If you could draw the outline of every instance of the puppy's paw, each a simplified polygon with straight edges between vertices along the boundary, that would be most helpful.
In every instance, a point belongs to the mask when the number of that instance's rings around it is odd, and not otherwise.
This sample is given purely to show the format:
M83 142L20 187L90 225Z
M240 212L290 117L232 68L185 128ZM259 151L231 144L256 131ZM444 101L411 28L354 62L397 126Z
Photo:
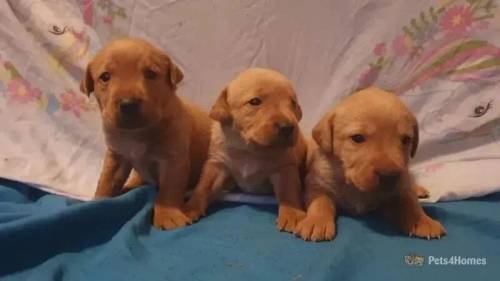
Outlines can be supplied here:
M413 227L409 230L409 237L414 236L430 240L431 238L435 239L435 238L439 239L446 234L446 231L440 222L434 220L426 215L423 215Z
M416 185L412 187L413 191L417 196L417 197L421 199L428 198L430 195L429 191L425 188L418 185Z
M294 230L294 234L298 236L307 241L309 240L314 242L319 241L333 240L336 234L336 229L334 219L328 216L315 216L309 215L303 220L299 222L297 226Z
M189 200L186 204L183 209L185 215L193 222L197 221L202 217L206 215L205 213L205 209L201 205L196 202Z
M297 225L305 216L305 212L299 209L297 209L287 206L280 206L279 208L279 212L278 217L276 221L277 229L280 231L294 232L293 231Z
M96 194L95 192L93 200L102 199L111 198L115 196L114 192L110 190L107 190L103 191L96 191Z
M159 208L155 207L154 214L153 222L154 226L160 229L169 230L185 226L192 223L191 219L184 214L180 209L176 208Z

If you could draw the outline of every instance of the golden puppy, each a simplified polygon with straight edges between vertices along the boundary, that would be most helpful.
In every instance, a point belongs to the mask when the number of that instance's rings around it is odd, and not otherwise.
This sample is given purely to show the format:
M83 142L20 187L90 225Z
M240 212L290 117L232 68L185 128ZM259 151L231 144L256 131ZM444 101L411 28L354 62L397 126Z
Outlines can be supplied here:
M235 183L245 192L261 194L274 192L279 203L279 212L277 222L277 229L291 232L299 221L305 214L302 209L301 182L301 173L306 155L306 146L298 125L302 113L290 81L279 73L271 70L255 68L244 71L226 86L218 98L210 113L211 117L219 122L213 126L209 155L200 180L186 206L186 214L194 221L204 214L209 204L222 189L231 188Z
M442 225L425 214L417 199L417 192L425 194L426 190L413 184L408 171L409 158L414 156L418 143L418 127L416 119L403 103L394 95L376 88L369 88L353 94L341 102L317 124L313 131L313 139L308 154L308 173L305 180L305 194L307 210L307 217L300 222L294 232L306 240L332 240L336 232L334 221L337 207L352 214L361 215L376 209L381 210L383 215L399 227L404 233L424 238L439 238L446 233Z
M119 194L133 167L147 182L158 185L159 189L155 204L153 223L157 228L170 229L185 225L191 221L181 210L186 189L189 184L196 184L207 156L210 134L211 121L207 114L178 97L175 93L176 86L183 78L183 74L167 55L147 42L139 39L122 39L113 42L103 48L88 65L85 78L81 84L82 91L88 94L94 93L100 108L107 147L105 158L95 197L107 197ZM138 184L142 180L135 176L134 183Z

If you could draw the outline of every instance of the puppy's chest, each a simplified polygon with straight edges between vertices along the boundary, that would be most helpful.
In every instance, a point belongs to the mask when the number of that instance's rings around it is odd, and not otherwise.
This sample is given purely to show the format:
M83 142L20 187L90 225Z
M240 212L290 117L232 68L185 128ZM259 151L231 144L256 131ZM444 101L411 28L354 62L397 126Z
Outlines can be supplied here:
M133 168L137 170L142 177L148 182L153 183L157 183L158 179L158 169L160 157L158 151L155 150L155 146L147 141L140 138L116 138L112 139L108 139L108 148L124 157L126 161L130 162Z
M328 175L324 183L329 191L330 191L335 202L339 208L352 215L362 215L370 212L378 208L383 200L383 196L377 192L363 192L346 182L343 172L338 166L330 162L326 161L323 163L324 167L327 172L323 172L322 174Z
M334 198L339 207L348 213L354 215L363 215L376 210L383 204L387 202L396 194L392 193L383 192L378 190L372 191L367 191L363 192L358 190L357 188L344 183L343 185L338 185L334 192Z
M279 168L275 161L270 161L270 159L265 158L251 157L244 155L232 155L226 162L226 166L229 170L232 176L241 190L248 193L265 194L269 194L273 192L272 185L270 181L270 176Z
M355 187L349 186L345 184L338 186L334 192L334 196L335 200L339 207L350 214L355 215L362 215L370 212L374 210L380 206L381 200L378 194L357 191Z

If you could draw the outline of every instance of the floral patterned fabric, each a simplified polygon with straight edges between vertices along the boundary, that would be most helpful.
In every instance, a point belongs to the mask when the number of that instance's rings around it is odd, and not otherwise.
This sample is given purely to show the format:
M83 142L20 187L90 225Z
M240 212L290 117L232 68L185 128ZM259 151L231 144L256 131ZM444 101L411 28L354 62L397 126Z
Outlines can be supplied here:
M303 127L306 133L333 104L356 89L373 85L392 90L416 113L420 123L420 147L412 169L417 180L431 190L431 200L449 200L481 195L500 189L500 111L496 105L500 89L500 22L498 14L498 0L475 0L375 1L277 1L254 0L247 1L139 0L9 0L0 3L0 170L0 176L33 183L48 191L84 199L92 197L100 170L104 148L96 102L80 93L78 84L90 59L101 46L112 39L129 35L143 37L167 51L185 72L185 79L178 92L208 110L223 85L238 72L249 66L269 67L282 72L294 82L304 113Z

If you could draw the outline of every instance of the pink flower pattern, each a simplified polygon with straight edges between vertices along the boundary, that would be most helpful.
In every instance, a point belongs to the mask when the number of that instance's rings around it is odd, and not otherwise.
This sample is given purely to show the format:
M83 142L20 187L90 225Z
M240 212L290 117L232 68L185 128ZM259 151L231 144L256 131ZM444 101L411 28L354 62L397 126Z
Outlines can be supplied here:
M442 169L445 165L442 163L433 163L425 167L425 172L428 173L434 173Z
M5 97L8 101L23 104L35 103L43 109L49 114L59 110L70 113L76 117L80 117L85 112L94 110L94 107L90 105L86 98L78 93L78 91L68 90L61 94L53 93L42 93L41 90L31 85L29 81L24 78L11 63L0 59L0 86L2 90L0 94L5 94ZM119 19L127 19L126 9L117 4L111 0L80 0L80 4L85 23L89 25L96 25L98 13L102 15L101 20L107 25L112 25ZM86 42L88 36L83 32L78 32L70 28L70 30L76 39L80 42Z
M113 22L113 16L111 15L107 15L102 17L104 23L109 24L111 25Z
M117 18L126 18L127 16L124 8L116 4L112 1L108 0L101 0L97 2L97 7L99 7L104 13L105 11L105 15L101 17L102 21L106 24L112 26L114 22Z
M472 11L469 6L462 5L458 5L453 7L446 11L440 23L441 28L448 34L463 34L468 31L468 29L472 26L473 20L473 15Z
M497 62L500 57L500 47L487 42L483 37L474 38L475 33L479 33L489 28L496 16L496 0L453 0L437 6L433 6L416 14L402 29L403 31L387 42L380 42L376 44L372 51L375 58L363 72L361 72L355 88L362 88L376 83L382 72L392 73L396 71L395 67L405 67L404 75L393 88L398 95L438 77L457 81L468 80L485 80L492 81L500 79Z
M373 50L374 55L379 56L380 56L384 55L385 51L385 43L380 43L378 44L377 44Z
M98 17L101 21L107 25L112 26L114 23L114 21L120 18L123 19L127 18L126 11L122 6L116 4L117 1L105 0L80 0L80 7L84 20L87 25L91 26L95 25L97 21L94 17ZM102 16L98 15L102 12L105 14ZM100 10L96 10L97 7Z
M76 117L80 117L82 111L88 111L89 109L86 102L85 98L81 95L77 95L73 90L68 90L60 96L61 107L63 111L67 111L73 113Z
M20 103L24 104L38 100L41 96L40 90L31 86L29 82L19 77L17 77L9 82L7 86L7 91L6 93L9 100Z
M73 90L67 90L59 96L51 93L43 94L40 89L35 87L20 74L11 62L7 61L2 61L0 58L0 88L4 88L0 93L4 93L7 101L20 104L30 104L35 103L49 114L61 109L62 111L72 113L74 116L79 118L83 112L94 110L84 96Z
M359 86L358 88L364 88L370 86L372 86L378 77L379 74L381 69L380 67L371 67L363 73L360 79Z
M393 40L392 45L392 46L395 56L401 56L406 55L410 51L411 45L410 39L405 35L399 35Z

